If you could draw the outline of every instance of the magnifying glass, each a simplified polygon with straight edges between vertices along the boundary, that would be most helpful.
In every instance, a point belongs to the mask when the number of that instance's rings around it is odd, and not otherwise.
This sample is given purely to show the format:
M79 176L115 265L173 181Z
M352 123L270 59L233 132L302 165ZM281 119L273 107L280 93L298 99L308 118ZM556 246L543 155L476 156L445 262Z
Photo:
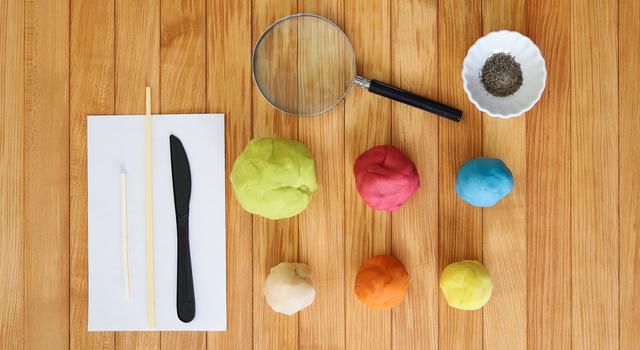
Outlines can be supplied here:
M261 94L276 108L286 113L296 116L309 116L321 114L338 104L354 84L371 92L443 117L458 122L462 117L462 111L376 80L368 80L356 74L355 52L348 37L337 25L325 18L312 14L303 13L287 16L273 23L259 38L253 52L252 64L254 80Z

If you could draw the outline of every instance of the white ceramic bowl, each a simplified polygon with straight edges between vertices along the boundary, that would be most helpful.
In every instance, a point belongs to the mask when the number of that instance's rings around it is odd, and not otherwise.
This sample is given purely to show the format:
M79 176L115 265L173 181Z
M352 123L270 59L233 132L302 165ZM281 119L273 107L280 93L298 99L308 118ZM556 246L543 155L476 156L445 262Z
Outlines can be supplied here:
M541 97L546 84L547 73L544 59L538 47L527 37L517 32L503 30L490 33L480 38L470 47L463 63L462 77L464 89L471 102L481 111L495 117L506 118L516 117L531 109ZM496 97L487 92L480 80L480 74L485 61L492 55L501 52L511 54L521 66L523 77L522 86L512 95L505 97Z

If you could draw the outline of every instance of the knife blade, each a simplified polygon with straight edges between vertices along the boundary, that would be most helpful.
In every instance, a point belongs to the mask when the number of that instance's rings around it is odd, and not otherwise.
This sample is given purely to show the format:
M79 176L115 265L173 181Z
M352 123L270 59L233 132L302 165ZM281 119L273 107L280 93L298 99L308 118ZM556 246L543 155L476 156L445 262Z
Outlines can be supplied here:
M170 147L174 200L177 228L177 285L176 304L177 316L183 322L188 323L194 319L196 307L195 300L191 262L189 240L189 207L191 192L191 174L189 162L183 145L179 138L171 134L170 139Z

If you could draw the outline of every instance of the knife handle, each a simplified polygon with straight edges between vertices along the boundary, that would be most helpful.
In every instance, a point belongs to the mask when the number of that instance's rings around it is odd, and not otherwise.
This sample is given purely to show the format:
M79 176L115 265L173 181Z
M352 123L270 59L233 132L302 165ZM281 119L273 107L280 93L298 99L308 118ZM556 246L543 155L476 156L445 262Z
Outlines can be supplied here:
M195 301L190 253L188 219L188 214L178 218L177 233L177 295L177 314L179 319L183 322L187 323L193 320L195 316Z

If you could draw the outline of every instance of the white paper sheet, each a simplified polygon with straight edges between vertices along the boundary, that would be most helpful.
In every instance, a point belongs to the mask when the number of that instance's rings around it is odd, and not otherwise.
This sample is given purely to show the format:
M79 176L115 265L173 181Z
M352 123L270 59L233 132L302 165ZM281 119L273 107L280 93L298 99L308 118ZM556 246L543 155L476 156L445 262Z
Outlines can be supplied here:
M225 181L224 116L220 114L202 115L170 115L152 116L152 152L155 285L156 330L199 331L226 331ZM147 326L146 292L145 169L145 131L144 116L88 116L87 121L88 153L88 259L89 266L88 331L135 331L150 330ZM190 245L196 305L196 316L190 323L182 323L176 315L176 274L177 238L173 194L169 137L172 133L182 141L191 167L192 187L190 206ZM123 263L121 243L121 221L120 174L123 169L128 175L129 266L131 277L131 299L127 300L123 275Z

